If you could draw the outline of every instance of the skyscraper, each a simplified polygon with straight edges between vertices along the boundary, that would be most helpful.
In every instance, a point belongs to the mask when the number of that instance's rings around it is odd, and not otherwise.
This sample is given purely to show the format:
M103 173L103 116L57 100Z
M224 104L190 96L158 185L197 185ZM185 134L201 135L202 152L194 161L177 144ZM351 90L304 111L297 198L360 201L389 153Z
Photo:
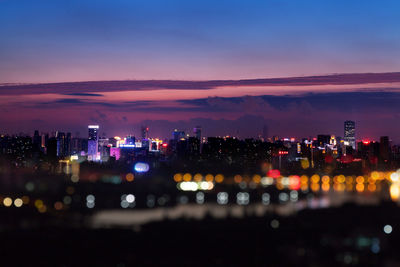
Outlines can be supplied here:
M93 160L93 161L97 160L98 148L98 134L99 126L97 125L89 125L88 128L88 160Z
M41 145L41 136L39 135L39 131L37 130L35 130L33 138L33 148L35 152L36 152L40 151Z
M355 122L353 121L345 121L344 124L344 141L350 146L354 149L356 148L355 129Z
M381 136L380 139L380 149L379 147L380 157L382 161L387 162L390 158L390 146L389 137L387 136Z
M71 134L72 133L68 132L67 133L64 144L64 156L70 156L71 154Z
M142 140L144 139L148 139L149 137L149 127L142 126L141 129Z
M64 132L60 132L58 131L56 132L57 146L57 156L60 157L64 157L65 155L65 145L66 137Z

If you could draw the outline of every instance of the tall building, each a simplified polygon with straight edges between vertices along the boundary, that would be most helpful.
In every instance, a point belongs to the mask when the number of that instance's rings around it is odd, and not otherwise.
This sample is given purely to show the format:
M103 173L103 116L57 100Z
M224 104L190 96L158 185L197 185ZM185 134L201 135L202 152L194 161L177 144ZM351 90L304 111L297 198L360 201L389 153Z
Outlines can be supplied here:
M142 140L143 139L148 139L149 137L149 127L142 126L141 129Z
M382 161L387 162L390 158L391 151L390 150L390 144L389 137L387 136L381 136L380 139L380 147L379 151L380 153L380 157Z
M88 128L88 160L91 160L96 161L98 157L98 136L99 126L97 125L89 125Z
M64 132L58 132L57 130L56 134L57 144L57 156L60 157L66 156L65 155L65 147L66 137Z
M195 126L197 127L193 128L194 137L195 137L200 140L201 140L201 133L202 129L201 126Z
M33 147L34 151L39 151L41 147L41 136L39 135L39 131L37 130L34 131L33 142Z
M344 140L346 143L346 145L351 146L355 151L356 146L355 129L355 122L353 121L345 121L344 124Z
M64 156L70 156L71 154L71 138L72 140L71 133L69 132L67 132L66 138L64 144Z

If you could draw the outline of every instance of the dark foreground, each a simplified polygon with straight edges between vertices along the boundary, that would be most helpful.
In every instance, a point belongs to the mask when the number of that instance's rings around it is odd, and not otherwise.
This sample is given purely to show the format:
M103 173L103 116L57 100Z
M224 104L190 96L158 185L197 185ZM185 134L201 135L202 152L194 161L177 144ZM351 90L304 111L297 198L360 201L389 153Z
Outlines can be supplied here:
M400 266L400 209L392 203L384 203L378 207L357 206L348 204L340 208L313 210L306 210L289 217L280 217L270 214L262 218L249 217L245 219L232 218L217 220L210 217L200 221L190 220L164 221L126 229L87 229L62 218L48 218L41 214L31 220L19 219L19 215L9 212L1 214L0 251L0 266L7 266L183 266ZM393 230L389 235L383 231L384 225L391 225Z

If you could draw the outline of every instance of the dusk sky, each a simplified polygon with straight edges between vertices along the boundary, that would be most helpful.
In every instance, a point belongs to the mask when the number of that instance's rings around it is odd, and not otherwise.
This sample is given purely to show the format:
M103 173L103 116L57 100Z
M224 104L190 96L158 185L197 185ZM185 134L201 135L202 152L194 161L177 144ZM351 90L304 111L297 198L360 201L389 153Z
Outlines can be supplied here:
M85 137L87 124L100 123L102 133L109 135L139 134L139 125L148 125L152 136L169 137L174 127L188 131L200 123L205 135L237 135L241 137L256 136L262 132L263 124L268 125L270 134L291 137L313 136L319 134L343 135L343 120L356 120L357 138L377 138L381 135L389 135L395 142L400 142L400 1L339 0L331 1L303 0L230 1L126 0L102 1L50 0L46 1L0 0L0 126L0 133L31 132L35 129L48 132L58 130L78 132ZM334 75L341 72L348 75Z

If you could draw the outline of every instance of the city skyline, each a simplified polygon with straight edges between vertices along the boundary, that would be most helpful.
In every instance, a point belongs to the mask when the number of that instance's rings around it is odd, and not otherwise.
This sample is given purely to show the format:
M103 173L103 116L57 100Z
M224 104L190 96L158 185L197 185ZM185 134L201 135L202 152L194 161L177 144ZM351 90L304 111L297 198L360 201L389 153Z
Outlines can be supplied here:
M346 120L357 121L359 132L363 138L377 139L381 136L390 135L396 142L400 141L400 126L397 122L400 115L397 102L400 98L398 87L400 79L399 73L380 73L378 74L351 74L269 79L245 80L193 81L118 81L42 84L6 85L1 86L0 99L4 116L0 116L0 121L3 126L2 133L31 132L38 128L48 132L67 129L73 132L83 132L84 125L91 123L103 125L107 135L137 134L141 125L148 125L157 136L169 136L169 130L175 128L189 129L200 124L210 136L225 135L237 135L241 137L256 137L261 134L263 125L268 125L271 135L300 137L328 133L342 136L341 123ZM321 87L326 89L321 93Z
M386 139L386 142L391 142L391 145L396 145L389 136L381 136L377 139L373 139L357 134L356 122L347 120L348 121L344 121L343 135L337 135L330 133L321 133L314 135L298 137L294 137L290 134L285 136L271 135L268 134L268 126L264 124L263 126L262 133L255 137L241 137L237 135L217 135L215 136L202 134L202 126L197 125L191 129L184 129L176 128L170 131L171 136L163 136L151 135L150 127L141 125L139 135L137 130L129 133L120 134L113 136L102 133L100 125L87 125L88 135L88 150L92 151L89 155L97 154L94 148L99 146L98 142L101 138L106 139L124 140L129 139L141 141L144 140L156 140L161 142L166 141L194 138L206 142L208 138L236 138L240 140L250 139L261 140L264 142L287 141L294 142L303 142L315 141L320 142L320 138L330 144L333 139L335 145L340 141L344 142L345 147L346 146L352 147L353 150L357 149L357 143L371 144L370 143L382 141L382 138ZM65 139L65 134L67 133L68 138L87 139L84 135L82 137L78 131L73 135L69 129L64 132L59 130L48 132L35 129L33 136L29 133L3 134L2 137L18 136L23 137L32 137L32 140L41 140L40 142L44 143L44 138L58 138ZM90 142L95 142L95 144L90 144Z

